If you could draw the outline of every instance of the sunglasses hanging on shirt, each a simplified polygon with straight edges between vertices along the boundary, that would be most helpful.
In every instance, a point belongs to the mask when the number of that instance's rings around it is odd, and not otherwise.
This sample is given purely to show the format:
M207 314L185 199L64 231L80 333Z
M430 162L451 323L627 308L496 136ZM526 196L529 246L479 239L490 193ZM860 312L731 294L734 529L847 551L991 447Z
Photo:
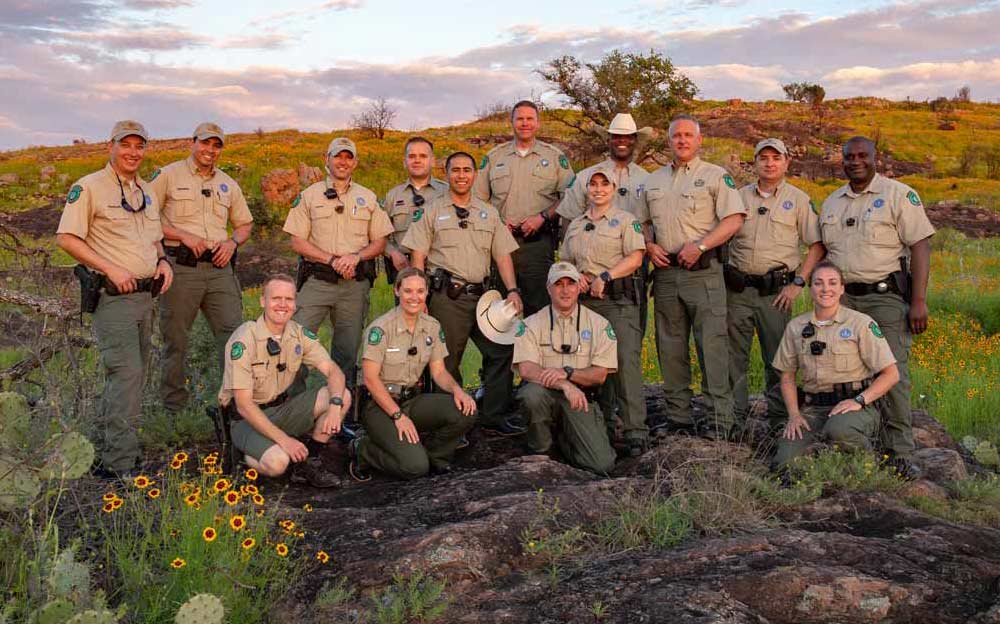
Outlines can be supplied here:
M421 195L414 189L411 186L412 197L412 201L415 207L419 207L423 206L425 202L425 198Z
M466 220L469 216L470 212L468 209L460 207L455 206L455 210L456 214L460 220L459 225L462 229L467 229L470 223Z
M142 202L139 208L133 208L126 198L122 182L116 172L116 178L119 184L121 195L121 207L128 212L133 213L141 212L145 210L147 206L146 201L146 196L142 188L136 182L136 186L139 190L142 198Z

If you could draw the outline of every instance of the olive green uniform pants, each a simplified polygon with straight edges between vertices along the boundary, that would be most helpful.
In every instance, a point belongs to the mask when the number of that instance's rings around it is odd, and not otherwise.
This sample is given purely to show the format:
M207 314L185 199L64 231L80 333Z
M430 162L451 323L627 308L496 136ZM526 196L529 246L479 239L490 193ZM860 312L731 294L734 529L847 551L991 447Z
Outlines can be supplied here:
M609 426L609 431L613 431L613 422L616 404L623 424L623 435L626 440L644 440L648 438L648 428L646 424L646 409L643 391L642 364L642 338L640 318L640 306L628 300L620 299L616 301L588 298L581 300L583 304L609 321L617 337L617 351L618 365L617 372L609 375L599 391L598 402Z
M878 421L877 410L872 406L830 417L829 413L834 406L803 406L800 412L810 426L810 431L803 430L803 439L790 440L780 436L773 464L774 468L782 468L793 459L806 453L810 444L826 437L831 442L854 449L870 450Z
M187 351L189 333L199 311L203 313L215 337L220 369L224 366L224 350L227 340L242 322L242 301L240 285L230 264L220 269L209 263L199 262L197 267L188 267L172 263L174 278L171 288L159 297L160 329L164 346L161 361L161 374L160 387L163 404L167 409L176 411L184 407L189 398L186 382L185 360Z
M518 240L519 247L512 255L517 283L524 306L524 318L540 310L550 303L547 287L547 277L549 269L554 262L554 248L551 236L545 235L532 242L525 242Z
M482 334L476 321L476 304L479 297L464 293L452 300L445 292L435 292L429 297L428 308L430 315L439 321L445 334L445 343L449 353L445 360L446 370L462 385L461 364L467 343L471 337L482 355L484 398L480 414L481 424L488 426L499 426L508 415L513 389L513 373L511 366L513 355L513 346L496 344Z
M310 277L297 294L297 310L292 319L316 333L325 318L329 317L332 329L330 353L333 360L345 375L348 388L354 390L356 379L356 365L359 347L366 322L369 305L370 283L366 280L341 280L335 284ZM294 387L296 391L301 390L297 381Z
M787 422L787 414L780 390L780 373L773 368L772 363L791 315L775 308L773 304L777 294L762 297L756 288L748 287L739 294L731 290L727 291L727 310L729 345L731 361L730 378L734 399L734 417L738 427L745 425L749 409L748 386L748 373L751 347L755 331L760 343L765 375L765 393L768 419L772 430L776 430Z
M690 400L693 395L689 343L692 331L702 374L702 390L706 405L708 425L727 432L733 426L733 404L729 379L729 348L726 321L726 293L720 264L712 259L710 268L698 271L690 271L677 267L654 270L653 287L654 311L656 343L666 402L666 417L675 424L694 425Z
M282 431L292 437L302 436L315 429L314 409L319 389L317 388L289 397L284 403L262 410L268 419ZM244 418L231 422L231 435L233 445L243 453L259 461L267 450L278 443L255 430Z
M885 337L897 362L900 379L881 400L882 425L881 440L883 446L899 457L910 458L914 449L910 395L911 385L908 364L913 337L908 322L909 305L898 295L893 293L873 293L862 296L845 295L845 306L868 315L876 321Z
M149 292L113 296L103 293L92 318L93 327L106 377L97 412L97 420L101 463L104 468L119 472L133 469L141 458L140 446L137 434L141 413L142 393L145 373L149 360L153 319L153 302Z
M571 465L599 474L608 474L614 466L615 453L608 439L604 419L597 402L589 402L587 412L573 410L562 392L529 382L522 385L519 391L523 410L528 422L527 443L531 452L541 454L548 453L552 446L554 436L562 454ZM553 437L553 426L558 430Z
M431 467L438 468L445 467L451 462L459 440L473 425L475 418L463 415L456 407L452 396L443 393L429 393L418 395L400 404L400 408L413 422L420 436L420 442L415 444L400 439L394 421L373 400L369 400L364 412L363 422L366 434L360 441L359 452L362 468L371 468L400 479L409 480L426 475Z

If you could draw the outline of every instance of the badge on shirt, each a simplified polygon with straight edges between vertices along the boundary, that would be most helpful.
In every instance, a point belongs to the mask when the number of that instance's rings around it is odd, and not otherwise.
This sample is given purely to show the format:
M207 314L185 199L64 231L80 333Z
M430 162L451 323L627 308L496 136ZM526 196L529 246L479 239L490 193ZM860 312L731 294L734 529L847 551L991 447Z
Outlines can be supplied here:
M440 340L443 342L445 342L445 332L443 328L444 327L441 327L439 333Z
M790 210L792 209L794 205L792 201L788 200L787 199L784 203L783 201L782 208L785 210Z
M241 358L245 350L245 347L242 342L237 341L233 343L231 347L230 356L232 360L237 360Z
M848 339L852 337L852 332L850 328L846 327L840 330L839 335L842 339Z
M411 221L414 223L419 222L424 213L423 208L418 208L413 212Z
M517 330L515 336L516 337L520 337L524 335L526 330L526 326L524 322L523 321L519 321Z
M479 214L480 218L484 220L488 218L488 214L487 211L483 210L481 210Z
M907 194L907 198L913 206L920 206L921 202L918 196L915 192L911 190Z
M614 340L617 338L613 328L609 323L606 328L606 333L609 339Z
M638 220L634 220L632 224L633 229L638 233L642 233L642 228L640 223Z
M158 167L152 173L149 179L149 183L153 181L160 175L161 171Z
M298 206L301 201L301 194L297 195L292 204L292 208L294 208Z
M294 350L295 354L299 357L302 353L302 348L301 344L296 344Z
M637 197L641 195L645 189L645 185L643 184L639 184L636 189L636 193Z
M425 337L425 342L426 346L431 346L433 343L433 337L429 336Z
M451 218L451 214L442 214L444 215L439 215L437 219L440 221L447 220Z
M226 183L222 183L219 188L222 193L227 193L229 189L227 184Z
M550 162L546 159L542 159L540 162L541 166L543 167L547 167L549 163Z
M884 199L880 198L878 198L873 202L873 206L876 208L880 208L884 206Z
M367 340L368 344L372 345L376 345L380 343L383 337L384 333L382 329L378 327L372 327L369 332Z
M559 159L559 163L562 168L568 170L569 168L569 162L566 156L562 155L560 155Z
M153 202L152 198L148 194L144 194L144 200L147 205L150 204L154 203Z
M694 183L694 186L699 188L704 186L706 182L702 179L696 179Z
M609 225L612 227L617 227L620 223L620 221L616 218L614 218L610 220Z
M79 185L74 185L71 189L67 197L67 202L71 204L78 200L81 195L83 188Z
M869 325L869 329L871 330L872 334L878 338L884 338L884 334L876 322L872 321Z
M366 203L364 199L365 198L360 197L356 198L356 202L357 206L365 207Z
M303 332L305 336L311 339L316 340L318 339L317 334L311 330L307 328L303 327Z
M723 177L724 183L732 189L736 189L736 185L734 180L731 175L727 174Z
M580 337L581 335L581 340L586 341L590 341L592 337L592 333L590 329L586 329L581 332Z
M481 161L480 166L480 170L485 169L487 166L489 162L489 157L484 155Z

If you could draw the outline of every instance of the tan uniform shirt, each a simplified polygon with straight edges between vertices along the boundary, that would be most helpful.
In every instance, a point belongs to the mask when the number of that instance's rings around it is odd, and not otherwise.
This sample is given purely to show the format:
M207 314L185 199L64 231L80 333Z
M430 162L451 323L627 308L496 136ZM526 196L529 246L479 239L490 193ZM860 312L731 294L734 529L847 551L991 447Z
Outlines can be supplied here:
M532 362L544 368L560 368L566 366L583 369L592 366L601 366L612 372L617 371L617 338L609 321L602 316L582 305L578 305L575 311L569 316L559 315L550 304L520 323L514 344L513 364ZM561 353L563 344L569 345L569 353Z
M722 168L697 158L676 168L673 164L667 165L650 174L645 183L645 191L639 205L641 221L652 223L656 241L667 253L678 253L686 243L699 241L724 218L736 214L746 214L747 210L736 188L734 179Z
M578 270L595 276L606 270L610 270L626 256L636 251L645 251L645 244L640 222L633 215L622 210L613 207L595 221L591 219L589 210L572 221L567 228L565 238L560 249L560 259L574 264ZM595 226L591 231L586 230L588 223Z
M935 233L917 193L907 185L876 174L866 190L859 193L852 192L849 183L834 191L824 202L820 218L822 239L828 250L827 258L842 269L846 283L872 283L882 280L901 268L899 259L909 256L911 246Z
M797 316L788 323L773 362L774 369L785 372L800 371L803 389L808 393L832 392L834 384L860 381L876 375L882 370L896 362L889 345L877 323L869 316L851 309L841 306L832 323L824 326L819 325L812 312ZM821 355L812 355L810 346L813 341L826 342L826 347ZM815 326L815 334L807 339L802 336L803 328L810 322Z
M335 199L326 199L325 192L334 183L328 178L306 188L295 201L286 219L283 230L292 235L305 239L325 252L337 257L358 252L374 240L385 237L393 232L393 227L386 212L379 207L374 192L352 181L347 192Z
M469 216L464 220L458 218L450 193L433 201L425 212L414 211L412 223L403 240L403 246L427 254L426 268L428 272L441 268L470 283L480 283L489 275L491 258L497 259L516 250L518 245L502 221L497 210L485 202L473 197L468 207ZM467 224L465 228L460 227L463 220Z
M205 178L198 174L193 156L184 160L175 162L154 171L150 179L151 195L156 197L161 208L161 216L168 225L211 241L225 241L228 237L227 224L237 227L251 223L253 219L241 189L235 180L216 167L211 177ZM180 245L179 241L169 240L164 243L169 246ZM207 197L204 193L205 189L210 193Z
M402 309L398 306L373 321L365 331L366 338L362 353L362 359L381 363L379 377L383 383L412 386L416 384L428 363L432 361L442 361L448 354L444 338L444 332L439 322L428 314L419 314L413 333L408 330Z
M742 272L753 275L762 275L773 269L783 267L794 272L801 263L800 241L808 246L820 241L818 209L806 193L783 180L774 192L765 195L758 190L756 183L745 186L739 191L748 213L742 227L730 241L730 262ZM760 214L762 208L767 210Z
M288 322L281 337L273 337L280 342L281 352L273 357L267 352L267 341L272 335L262 314L256 321L247 321L237 328L228 341L225 352L226 356L222 384L219 394L219 405L227 405L234 396L233 390L252 390L253 401L258 404L270 403L290 386L303 363L314 369L324 362L332 362L329 355L315 334L294 321ZM279 370L279 364L284 364L283 370Z
M592 173L598 170L606 172L617 186L612 206L635 215L639 214L639 206L649 173L637 164L630 162L626 168L618 168L614 160L607 159L580 172L566 190L557 211L559 215L571 221L581 215L589 205L587 181ZM625 195L621 193L620 189L625 189Z
M101 257L128 270L137 278L148 278L155 274L158 254L155 244L163 238L158 201L148 193L148 185L138 177L133 183L122 181L121 188L116 174L109 163L101 170L83 177L71 187L57 230L58 234L72 234L83 240ZM133 208L141 208L145 194L146 209L139 212L130 212L124 209L121 202L123 192L126 199Z
M426 186L416 189L410 180L389 190L386 195L383 206L393 225L394 231L389 237L388 249L393 248L406 252L405 248L401 248L401 242L410 225L413 212L418 208L414 203L414 192L425 198L423 207L428 206L430 202L437 198L448 194L449 186L447 182L432 177Z
M474 185L474 193L479 199L492 203L505 220L517 222L548 209L559 199L574 177L568 158L556 147L536 140L526 156L520 156L513 141L499 145L484 157Z

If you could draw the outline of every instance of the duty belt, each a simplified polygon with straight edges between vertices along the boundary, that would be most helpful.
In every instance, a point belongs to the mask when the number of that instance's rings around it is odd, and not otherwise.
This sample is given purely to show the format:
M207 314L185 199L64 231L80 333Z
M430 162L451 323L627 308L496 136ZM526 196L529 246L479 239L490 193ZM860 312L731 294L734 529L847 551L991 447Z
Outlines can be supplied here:
M640 285L635 282L640 278L635 274L615 279L605 285L605 300L615 300L626 299L634 303L638 303L638 299L636 295L643 290ZM580 298L586 300L595 299L587 293L581 293ZM593 279L594 275L588 274Z
M214 252L208 249L199 256L195 257L188 247L181 245L177 246L164 246L164 250L167 255L177 258L180 257L189 256L191 261L195 263L213 263L214 257ZM182 252L182 247L184 248Z
M276 407L284 403L288 398L287 392L283 392L276 397L276 398L269 402L261 404L258 404L258 406L262 411L274 407Z
M117 288L111 280L104 277L104 289L106 294L110 296L118 296L124 294L129 294L145 292L153 293L153 297L159 294L159 290L162 286L163 280L158 280L154 278L135 279L136 287L131 293L120 293Z
M834 384L833 390L828 392L813 393L803 392L803 398L802 403L807 406L830 407L834 406L841 401L853 398L869 386L871 382L870 378L859 381Z
M860 283L858 282L845 284L845 292L850 295L855 296L863 296L875 293L879 294L892 293L902 295L896 282L891 277L872 283Z
M783 267L773 269L762 275L756 275L746 274L733 265L725 264L723 268L724 272L724 280L729 290L738 293L743 292L747 286L756 288L761 296L770 296L779 292L781 288L790 283L794 280L795 273Z
M714 250L710 250L700 255L698 260L690 267L685 270L694 271L698 271L710 268L712 258L719 258L719 247ZM667 257L671 268L678 268L685 269L681 264L679 257L677 253L667 253Z
M391 384L385 384L386 389L393 398L398 401L406 401L415 397L422 391L419 385L406 386L399 384L389 383Z

